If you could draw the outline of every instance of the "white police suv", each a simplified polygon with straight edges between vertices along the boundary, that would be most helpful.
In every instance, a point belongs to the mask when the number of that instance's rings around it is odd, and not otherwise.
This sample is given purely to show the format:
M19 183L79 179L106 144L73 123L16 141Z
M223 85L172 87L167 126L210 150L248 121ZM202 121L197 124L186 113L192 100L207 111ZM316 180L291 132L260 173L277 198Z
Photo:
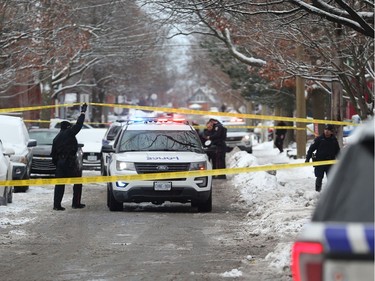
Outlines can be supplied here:
M197 170L211 170L212 167L203 148L199 137L195 129L187 123L164 119L146 119L126 121L116 139L113 145L103 145L102 152L110 154L107 171L108 176L113 176L143 174L170 172L192 171ZM153 180L117 181L108 183L107 190L107 205L111 211L122 211L124 202L151 202L155 204L161 204L167 201L171 202L190 203L193 207L197 207L199 212L210 212L212 208L212 176L206 176L172 178L174 179Z
M356 129L352 142L343 149L339 157L339 162L332 169L329 176L329 183L327 188L323 193L315 209L311 222L305 225L292 250L292 272L294 281L374 281L374 120L365 126Z

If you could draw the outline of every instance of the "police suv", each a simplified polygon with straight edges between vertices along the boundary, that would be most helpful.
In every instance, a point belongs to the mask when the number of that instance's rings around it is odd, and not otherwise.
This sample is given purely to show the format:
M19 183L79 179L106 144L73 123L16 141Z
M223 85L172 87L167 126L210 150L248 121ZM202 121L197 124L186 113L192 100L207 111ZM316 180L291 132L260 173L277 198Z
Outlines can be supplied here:
M292 272L294 281L351 281L374 281L374 121L365 126L357 128L352 138L352 142L343 149L339 157L339 162L331 169L328 187L323 193L315 209L311 222L304 227L298 239L293 245L292 254Z
M102 151L109 154L107 172L108 176L130 175L171 172L206 170L211 170L212 168L196 130L192 126L185 122L162 119L146 119L127 121L121 127L121 131L117 136L113 145L103 145ZM212 208L212 176L203 176L175 178L158 180L116 181L107 183L107 205L111 211L122 211L124 202L151 202L155 204L161 204L167 201L185 203L191 203L192 207L197 207L199 212L210 212Z

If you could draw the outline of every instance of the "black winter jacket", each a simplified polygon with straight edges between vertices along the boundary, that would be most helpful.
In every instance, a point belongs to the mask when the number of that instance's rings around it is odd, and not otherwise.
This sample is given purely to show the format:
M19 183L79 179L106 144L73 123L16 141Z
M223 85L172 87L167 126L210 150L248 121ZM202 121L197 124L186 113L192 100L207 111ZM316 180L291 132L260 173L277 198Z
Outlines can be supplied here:
M220 122L215 124L214 124L212 132L211 130L210 138L209 138L212 142L212 144L221 147L226 147L226 143L225 142L227 135L227 130Z
M340 148L336 137L332 135L331 137L327 138L326 138L324 134L321 135L315 138L313 142L309 148L306 157L306 161L309 161L312 157L314 151L316 151L316 160L319 161L330 160L334 160L338 154L340 150Z
M76 136L82 128L85 117L85 114L81 114L78 118L76 124L69 128L65 129L61 129L60 131L54 139L53 142L51 154L54 164L56 164L59 157L74 157L78 150L78 144Z

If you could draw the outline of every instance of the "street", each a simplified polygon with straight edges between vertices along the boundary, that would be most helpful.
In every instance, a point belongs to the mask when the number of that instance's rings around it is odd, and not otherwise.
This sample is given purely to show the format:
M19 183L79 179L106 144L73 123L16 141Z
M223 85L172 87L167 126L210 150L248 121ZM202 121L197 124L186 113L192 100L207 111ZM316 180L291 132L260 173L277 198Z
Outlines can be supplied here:
M37 187L39 204L26 203L24 211L20 215L20 224L0 226L0 253L1 263L0 272L2 281L39 280L175 280L291 280L288 273L281 275L270 268L264 258L277 245L276 237L250 236L251 230L245 223L247 212L246 208L237 202L238 193L230 184L229 180L213 180L213 211L209 213L199 213L188 204L169 204L158 206L150 204L126 204L123 212L110 212L106 205L106 184L93 184L84 186L83 201L88 206L81 210L75 210L70 207L72 192L71 186L67 186L64 197L63 206L67 207L66 211L58 212L52 210L53 187ZM31 187L27 194L15 193L14 202L25 199L35 187Z

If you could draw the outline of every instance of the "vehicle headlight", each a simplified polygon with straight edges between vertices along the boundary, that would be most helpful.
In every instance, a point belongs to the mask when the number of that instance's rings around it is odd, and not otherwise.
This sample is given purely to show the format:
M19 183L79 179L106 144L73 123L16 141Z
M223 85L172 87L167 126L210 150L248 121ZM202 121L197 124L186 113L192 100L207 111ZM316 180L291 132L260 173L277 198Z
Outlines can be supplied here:
M244 141L249 141L250 139L250 135L245 135L243 138Z
M190 170L205 170L207 169L206 162L204 161L202 162L195 162L190 164Z
M117 161L116 164L116 169L120 171L125 170L131 171L135 171L135 166L133 162Z
M243 142L247 143L251 143L251 139L250 135L245 135L242 139Z
M11 155L10 160L14 162L19 162L25 164L27 164L27 157L20 155Z

